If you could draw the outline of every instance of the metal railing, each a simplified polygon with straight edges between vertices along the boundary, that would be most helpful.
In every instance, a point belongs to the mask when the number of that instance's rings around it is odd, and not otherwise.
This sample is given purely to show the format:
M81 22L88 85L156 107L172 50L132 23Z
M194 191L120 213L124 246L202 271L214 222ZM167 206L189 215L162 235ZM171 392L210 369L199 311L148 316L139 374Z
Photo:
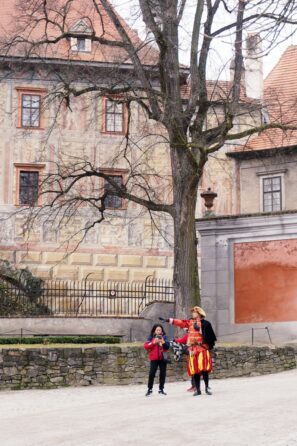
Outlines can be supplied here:
M162 302L174 302L174 289L170 280L160 279L149 279L142 283L134 282L130 283L122 282L97 282L85 280L81 281L59 280L48 281L44 283L43 287L39 296L30 296L8 283L2 284L2 292L0 292L0 317L79 317L83 316L94 317L114 316L139 317L144 308L150 304L157 301ZM3 296L5 296L5 306L3 303Z

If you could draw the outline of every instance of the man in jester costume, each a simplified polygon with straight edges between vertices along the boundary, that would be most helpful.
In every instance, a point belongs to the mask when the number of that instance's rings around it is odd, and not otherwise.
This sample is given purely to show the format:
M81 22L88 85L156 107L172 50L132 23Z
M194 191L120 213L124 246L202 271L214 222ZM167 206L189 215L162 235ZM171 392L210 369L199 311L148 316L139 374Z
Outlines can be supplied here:
M200 384L200 378L202 374L205 385L205 391L208 395L212 395L209 389L209 374L212 370L212 359L210 351L214 346L216 341L216 337L210 322L205 319L206 315L203 309L197 306L196 306L191 309L192 319L184 320L158 318L164 322L168 322L173 325L182 328L187 328L188 330L187 344L189 353L188 358L188 372L189 376L193 377L196 389L196 392L192 395L196 396L201 395Z

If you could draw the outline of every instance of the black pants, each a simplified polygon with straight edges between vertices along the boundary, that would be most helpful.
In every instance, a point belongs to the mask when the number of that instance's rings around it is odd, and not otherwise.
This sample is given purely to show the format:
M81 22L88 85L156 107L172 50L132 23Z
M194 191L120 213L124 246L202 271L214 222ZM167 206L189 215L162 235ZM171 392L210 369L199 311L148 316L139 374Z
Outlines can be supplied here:
M159 389L163 391L166 377L166 370L167 364L165 361L161 360L152 360L150 363L150 367L148 383L148 389L152 390L154 382L154 379L158 368L158 366L160 370L159 385Z
M200 374L194 374L193 377L194 384L197 390L200 390ZM203 372L202 373L203 378L205 385L206 389L207 388L209 384L209 372L205 371Z

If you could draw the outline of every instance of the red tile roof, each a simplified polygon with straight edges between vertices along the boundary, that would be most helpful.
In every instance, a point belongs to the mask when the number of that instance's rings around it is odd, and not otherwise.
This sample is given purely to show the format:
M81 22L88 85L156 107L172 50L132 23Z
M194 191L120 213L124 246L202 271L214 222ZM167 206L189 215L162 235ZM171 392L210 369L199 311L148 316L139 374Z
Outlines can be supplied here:
M0 0L0 45L7 36L11 36L11 32L15 35L20 35L20 29L23 29L22 36L29 36L30 39L37 41L46 37L55 38L60 35L60 31L59 26L62 26L62 21L65 17L65 24L64 28L67 33L80 19L85 19L85 21L94 31L96 35L106 39L115 40L119 37L119 33L104 10L101 4L97 2L99 13L95 10L93 1L89 0L75 0L67 3L69 7L66 14L61 14L62 8L66 3L64 0L49 2L50 6L49 17L55 24L47 27L44 20L37 21L36 19L44 16L42 12L36 12L30 17L27 11L24 11L24 2L21 0ZM114 63L131 63L124 48L117 48L95 42L92 43L92 53L86 53L81 52L77 53L70 50L70 43L64 39L57 43L37 48L30 53L30 57L42 57L69 60L77 60ZM143 64L154 65L158 62L158 53L156 49L149 45L144 45L142 40L138 36L137 32L130 28L124 20L120 18L120 20L133 43L138 49L138 53ZM19 44L9 50L9 55L19 56L24 54L24 44Z
M217 80L207 80L207 87L208 99L211 101L221 101L225 102L230 99L233 83L229 81ZM190 83L189 83L181 87L182 96L185 100L189 97L190 91ZM242 86L240 94L240 100L243 102L247 102L249 103L254 100L246 96L246 90Z
M297 127L297 46L289 46L282 55L279 61L266 78L264 82L264 104L266 105L270 123L274 122ZM237 147L235 151L249 150L263 150L273 148L287 147L297 145L297 130L290 130L284 131L280 129L269 129L261 133L256 136L252 136L243 147Z
M32 17L24 8L22 0L0 0L0 48L2 48L1 43L6 37L11 40L11 35L29 35L31 40L38 41L47 37L55 38L61 34L59 26L62 26L62 19L66 18L64 28L67 33L82 18L94 31L96 35L106 39L115 40L120 40L118 32L99 1L97 2L99 13L95 10L93 0L74 0L66 3L70 5L67 14L60 14L65 0L58 0L47 3L50 7L49 18L56 24L46 28L45 20L36 22L38 17L44 17L43 12L35 11ZM59 42L31 50L30 57L37 57L77 61L87 61L111 63L132 64L124 49L93 42L91 53L77 52L71 51L69 41L63 39ZM139 48L138 52L141 62L146 65L157 65L159 56L158 50L150 45L145 45L138 35L123 19L118 16L127 33L135 46ZM209 99L213 101L226 101L230 96L232 83L227 81L215 81L209 80L207 84ZM23 56L25 51L24 44L19 44L9 50L8 54L14 56ZM190 89L190 84L182 85L182 98L187 99ZM251 102L252 100L246 97L245 88L241 88L241 102ZM186 74L187 68L181 66ZM43 2L35 2L39 5ZM36 3L31 1L31 5ZM25 31L20 32L21 28Z

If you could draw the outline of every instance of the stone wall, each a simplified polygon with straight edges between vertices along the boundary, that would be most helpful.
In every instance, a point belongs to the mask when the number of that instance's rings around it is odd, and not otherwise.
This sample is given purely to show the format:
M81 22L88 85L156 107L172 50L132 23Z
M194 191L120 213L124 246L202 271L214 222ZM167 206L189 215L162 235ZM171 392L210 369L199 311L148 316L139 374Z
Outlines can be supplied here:
M173 258L171 250L165 248L147 249L141 247L137 249L133 248L115 246L111 248L98 247L97 241L93 247L81 245L80 249L76 253L65 254L63 247L56 247L54 252L46 248L34 247L34 250L26 251L21 250L18 245L13 248L5 246L1 241L1 234L0 237L0 259L7 260L13 264L23 268L27 267L32 273L44 279L83 280L87 277L91 280L97 281L144 282L148 276L155 278L172 279Z
M227 348L222 346L216 347L214 351L214 372L213 376L216 378L220 378L244 376L254 376L263 374L274 373L294 368L297 366L297 362L293 346L276 347L244 346L240 346Z
M146 384L147 380L149 363L146 352L142 346L134 344L111 346L60 348L47 347L33 348L0 348L0 389L51 388L65 386L98 385ZM293 347L274 348L264 347L226 347L220 346L215 349L214 354L215 367L214 378L222 378L236 376L244 376L277 372L294 368L296 364L295 352ZM168 367L168 381L187 380L186 367L186 357L181 363L172 362Z

